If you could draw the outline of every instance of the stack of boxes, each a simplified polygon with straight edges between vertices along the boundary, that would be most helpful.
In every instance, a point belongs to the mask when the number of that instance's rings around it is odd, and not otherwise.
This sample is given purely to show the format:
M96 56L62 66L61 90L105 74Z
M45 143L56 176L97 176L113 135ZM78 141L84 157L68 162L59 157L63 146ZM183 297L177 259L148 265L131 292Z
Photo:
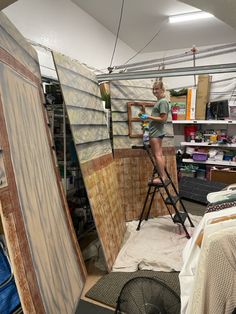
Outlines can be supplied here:
M197 87L188 88L187 92L187 96L175 97L171 97L172 109L172 120L205 120L206 116L206 109L209 97L210 83L210 75L198 75L198 83Z

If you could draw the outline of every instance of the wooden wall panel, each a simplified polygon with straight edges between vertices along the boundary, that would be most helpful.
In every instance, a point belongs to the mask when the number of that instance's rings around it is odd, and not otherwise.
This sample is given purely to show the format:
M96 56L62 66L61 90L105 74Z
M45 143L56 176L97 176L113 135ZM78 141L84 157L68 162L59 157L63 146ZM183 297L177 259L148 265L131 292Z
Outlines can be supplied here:
M112 98L115 99L123 99L127 100L128 99L132 99L132 101L155 101L156 99L152 92L152 80L142 80L138 79L140 80L131 80L113 81L112 84Z
M92 160L98 158L107 154L111 155L111 148L110 139L106 140L104 140L100 142L92 142L81 144L76 144L76 150L78 155L79 153L79 160L81 164L81 165L91 159ZM73 133L73 129L72 127L72 131Z
M108 268L110 271L117 256L123 240L123 236L125 232L125 219L124 212L120 198L120 192L117 177L117 168L112 156L108 154L108 160L104 162L104 157L83 164L82 168L84 180L87 188L87 191L91 206L93 210L93 215L95 220L98 233L100 238Z
M67 86L62 84L63 92L64 97L67 101L67 107L72 109L81 108L91 109L95 111L95 110L102 111L101 104L101 98L84 92Z
M97 81L85 74L84 75L79 72L74 72L76 71L70 68L67 68L61 65L58 69L58 73L60 77L63 82L66 82L66 86L72 89L80 90L81 91L87 94L94 95L92 96L101 97L100 92L98 88L97 87ZM89 80L89 85L88 83Z
M73 125L72 127L72 131L74 138L75 143L77 144L81 144L91 142L98 142L104 140L109 140L109 136L107 130L107 125L94 125L90 124L92 125Z
M67 106L70 112L70 124L73 125L77 125L78 122L81 118L81 120L86 122L85 126L86 125L90 125L95 123L95 120L98 125L104 125L104 121L105 113L104 111L94 111L93 109L93 115L89 115L90 109L84 108L75 108Z
M147 183L152 174L152 165L150 160L145 151L141 149L140 150L124 149L115 150L115 157L117 169L119 176L119 183L122 205L125 209L126 219L128 221L138 219L140 215L147 191L148 187ZM166 159L166 166L177 188L178 187L176 165L175 148L164 148L164 155ZM155 199L154 199L150 216L154 217L167 214L169 214L161 198L159 193L156 193Z
M115 81L111 82L110 86L111 100L112 118L113 136L113 145L114 149L129 148L137 143L137 138L129 138L128 119L128 102L148 102L155 103L156 99L152 92L152 88L153 80L133 80L131 81ZM169 147L174 146L173 126L169 115L168 121L170 122L165 125L166 132L166 136L163 141L163 147ZM136 117L138 115L139 111L138 107L132 106L132 117ZM140 123L136 123L136 130L141 129ZM151 108L147 108L147 113L151 114ZM142 140L139 138L138 142L142 145Z
M113 112L112 115L112 120L114 124L114 122L118 122L120 121L125 122L123 121L127 122L127 113L125 112Z
M115 147L119 147L119 149L127 149L128 146L129 148L133 145L143 145L143 141L142 138L130 138L126 135L115 135Z
M2 155L6 173L8 186L0 188L1 216L15 275L17 285L24 313L74 313L81 294L85 278L85 268L72 225L62 188L59 182L59 174L56 170L52 152L50 147L48 130L46 124L45 112L43 112L39 67L36 76L31 72L34 61L29 62L29 66L25 68L24 61L29 58L35 59L31 54L31 46L25 59L22 53L17 60L4 49L0 48L0 144L3 149ZM7 31L10 25L12 45L23 47L27 50L27 43L7 20L6 27ZM5 17L0 14L1 28L4 28ZM13 51L18 52L17 47Z
M118 122L113 122L112 126L113 136L118 135L124 135L128 136L129 133L128 126L127 122L124 122L120 121Z
M118 187L117 173L115 163L113 159L111 145L104 111L104 107L100 97L100 90L95 75L89 70L79 63L57 53L53 53L55 63L65 102L75 144L90 204L97 230L103 249L108 270L110 270L119 251L123 238L125 230L125 222L124 209L121 205L120 198L120 191Z
M85 162L106 154L108 149L110 154L112 151L108 141L109 135L104 111L104 107L101 99L100 90L94 74L78 62L74 61L67 57L54 52L53 55L65 102L70 123L73 121L72 132L75 144L85 144L83 145L77 145L77 151L79 159L81 163ZM81 115L81 109L90 109L92 110L87 110L86 119L84 113ZM96 154L94 154L94 149L88 149L91 147L96 147ZM89 122L93 121L92 126L89 127ZM77 121L73 118L77 116ZM97 113L100 113L99 119ZM86 148L82 147L86 144ZM104 145L106 149L104 153ZM80 155L82 151L84 155ZM85 148L87 152L85 155Z
M152 165L146 152L142 150L131 149L133 145L143 145L143 139L135 137L133 138L129 137L128 120L128 102L148 102L155 103L156 99L152 92L153 81L149 80L134 80L130 81L114 81L110 83L112 116L113 144L116 163L119 175L119 184L122 202L126 215L126 220L131 220L139 218L148 187L147 183L152 174ZM166 136L163 141L164 154L166 159L166 166L176 186L178 187L176 165L176 159L175 155L173 127L169 117L168 122L165 126ZM167 214L168 212L161 198L159 193L156 194L151 214L154 217L160 215ZM141 134L141 129L140 122L132 122L132 129L134 133ZM139 107L131 106L132 117L136 117L139 112ZM151 107L146 109L147 113L151 114Z
M0 47L7 51L9 54L13 54L14 58L17 60L33 73L33 74L39 78L41 77L39 69L38 57L36 51L28 44L23 36L19 33L15 27L9 20L4 13L0 12Z

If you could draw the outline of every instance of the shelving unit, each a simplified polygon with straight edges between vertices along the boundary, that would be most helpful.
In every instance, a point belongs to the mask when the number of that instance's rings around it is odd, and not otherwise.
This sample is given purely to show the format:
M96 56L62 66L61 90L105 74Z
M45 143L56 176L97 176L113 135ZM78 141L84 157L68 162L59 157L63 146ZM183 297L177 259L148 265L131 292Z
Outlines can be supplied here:
M188 146L205 147L214 147L225 148L232 149L236 148L236 144L222 144L202 142L196 143L198 142L181 142L180 145L183 146Z
M227 125L231 124L234 125L236 124L236 120L173 120L172 123L175 124L206 124L213 125L220 124Z
M175 143L176 147L182 148L186 152L187 147L194 149L198 152L206 152L209 150L215 149L218 151L225 151L223 152L225 155L226 151L231 151L228 153L234 155L236 148L236 143L230 144L222 144L210 142L205 142L185 141L185 135L184 128L188 125L198 125L198 130L203 132L205 136L210 136L214 134L213 130L214 131L220 130L226 134L233 137L236 133L236 120L199 120L172 120L175 137ZM218 160L216 156L215 160L209 158L205 161L194 160L191 158L184 158L179 159L179 170L181 169L180 175L187 176L196 176L197 178L213 180L216 178L212 179L211 169L216 172L217 170L222 171L222 179L223 181L224 172L227 177L227 172L226 168L230 170L230 173L233 172L236 167L236 161L228 160ZM191 149L188 150L189 153L190 155ZM202 176L205 171L205 177Z
M236 167L236 162L230 161L223 161L225 160L219 161L210 160L202 161L195 161L192 159L182 159L182 162L187 163L193 163L197 164L210 165L225 166Z

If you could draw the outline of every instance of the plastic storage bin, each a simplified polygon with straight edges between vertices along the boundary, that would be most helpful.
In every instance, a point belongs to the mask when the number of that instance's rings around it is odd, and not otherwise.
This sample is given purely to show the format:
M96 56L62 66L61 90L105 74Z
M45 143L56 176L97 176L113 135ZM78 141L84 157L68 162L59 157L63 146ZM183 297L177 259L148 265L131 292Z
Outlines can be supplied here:
M192 155L192 159L195 161L206 161L208 158L208 154L206 153L198 152L194 152Z

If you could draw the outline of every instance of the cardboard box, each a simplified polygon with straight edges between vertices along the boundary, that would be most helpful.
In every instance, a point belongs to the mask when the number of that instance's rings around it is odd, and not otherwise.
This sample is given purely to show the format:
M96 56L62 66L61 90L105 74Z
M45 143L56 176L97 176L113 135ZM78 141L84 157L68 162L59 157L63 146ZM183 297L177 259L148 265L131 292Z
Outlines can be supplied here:
M235 170L215 169L211 169L210 172L210 180L213 181L222 182L228 184L232 184L236 183L236 170L234 171Z
M208 75L199 75L198 77L198 81L196 95L196 99L195 118L197 120L205 120L206 110L206 106L208 102L210 86L210 76Z

